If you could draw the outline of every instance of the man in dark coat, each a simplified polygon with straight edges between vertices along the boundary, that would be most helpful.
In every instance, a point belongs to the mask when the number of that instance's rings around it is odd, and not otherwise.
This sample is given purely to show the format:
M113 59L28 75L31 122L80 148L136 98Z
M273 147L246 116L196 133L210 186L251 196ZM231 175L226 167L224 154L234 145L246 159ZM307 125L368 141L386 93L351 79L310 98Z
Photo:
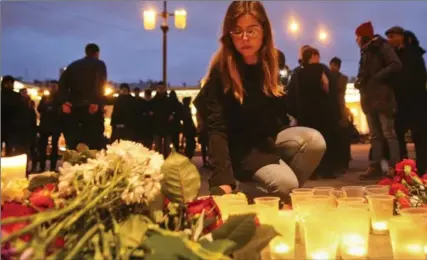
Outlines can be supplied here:
M405 41L405 29L395 26L386 31L386 35L390 43L394 48L402 64L402 70L396 77L394 88L398 107L396 117L395 127L399 142L402 159L408 156L405 139L405 134L410 130L414 141L417 160L417 167L420 174L427 172L427 107L426 68L425 63L423 58L424 50L417 45Z
M120 94L115 101L113 110L111 118L111 122L112 132L111 141L113 142L119 139L126 140L133 140L135 136L136 127L138 122L136 118L137 109L137 104L135 99L130 93L130 86L126 83L120 84Z
M64 122L65 124L63 132L69 149L75 149L78 143L82 142L86 144L92 149L101 149L105 147L104 126L104 118L103 99L104 88L107 78L107 72L105 63L99 59L100 49L96 44L91 43L86 46L85 50L86 56L70 64L63 73L60 78L59 93L62 105L62 110L64 114Z
M25 107L21 97L18 93L13 90L15 79L11 76L7 75L2 78L1 85L1 139L2 143L5 143L5 152L6 156L13 156L21 154L18 148L21 138L19 134L22 126L21 122L22 120L22 114Z
M400 61L395 52L385 39L378 35L374 35L374 30L370 21L359 26L355 32L356 36L356 40L361 50L361 56L359 70L355 87L360 89L362 109L366 115L371 138L372 150L372 163L366 174L361 176L362 179L371 178L378 178L389 172L400 159L399 147L394 128L394 116L396 108L395 96L392 85L393 77L400 71L402 66ZM387 140L390 151L390 159L388 163L385 159L384 150L384 140Z
M157 91L155 96L152 100L153 124L154 136L154 140L156 148L156 151L164 155L165 159L169 155L170 151L171 138L172 132L172 125L175 115L173 104L170 100L167 95L167 91L162 81L157 84Z
M48 142L48 138L51 137L51 143L52 147L50 155L50 171L55 171L58 158L58 142L60 137L61 131L60 124L61 106L61 102L58 95L58 82L51 82L49 86L49 96L43 96L37 108L40 115L39 133L40 135L38 143L39 159L40 168L40 172L44 172L46 167L47 151Z

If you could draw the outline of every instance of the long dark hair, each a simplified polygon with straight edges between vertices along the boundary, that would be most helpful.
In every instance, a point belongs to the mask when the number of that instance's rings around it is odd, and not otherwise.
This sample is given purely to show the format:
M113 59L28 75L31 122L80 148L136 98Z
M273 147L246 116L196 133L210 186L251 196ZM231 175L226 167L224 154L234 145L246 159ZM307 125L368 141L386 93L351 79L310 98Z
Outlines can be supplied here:
M212 58L209 70L208 75L203 81L206 82L213 69L219 69L222 76L222 82L224 85L224 92L232 91L235 98L241 102L243 102L244 91L241 77L239 70L238 62L241 58L232 41L230 33L235 27L239 18L246 14L250 14L258 20L263 29L263 44L259 52L259 56L264 74L264 93L269 96L281 96L284 94L283 89L279 84L278 79L279 75L278 60L278 53L274 44L271 24L264 7L260 1L233 1L228 8L224 20L222 30L222 35L220 39L220 47Z

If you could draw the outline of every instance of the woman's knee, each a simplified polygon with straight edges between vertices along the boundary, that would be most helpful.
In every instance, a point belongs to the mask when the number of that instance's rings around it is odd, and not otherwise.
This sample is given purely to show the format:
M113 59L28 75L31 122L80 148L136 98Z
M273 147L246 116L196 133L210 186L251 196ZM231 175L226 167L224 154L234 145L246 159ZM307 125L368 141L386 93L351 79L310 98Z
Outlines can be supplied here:
M326 149L326 143L324 138L320 132L314 129L305 127L293 127L285 130L279 133L276 140L276 145L279 149L283 149L285 153L289 153L289 151L293 151L290 153L299 152L305 152L310 151L311 153L315 153L323 155Z
M254 176L254 180L261 183L265 188L269 194L277 194L281 196L287 195L294 189L299 187L299 183L297 178L292 170L288 165L284 164L273 164L265 166L257 171Z

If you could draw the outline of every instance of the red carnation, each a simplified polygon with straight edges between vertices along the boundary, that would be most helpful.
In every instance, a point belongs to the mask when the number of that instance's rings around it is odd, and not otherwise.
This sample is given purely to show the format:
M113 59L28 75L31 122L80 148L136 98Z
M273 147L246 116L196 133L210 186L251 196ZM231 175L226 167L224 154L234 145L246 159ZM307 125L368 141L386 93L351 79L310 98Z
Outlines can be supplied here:
M62 237L56 237L55 242L54 240L53 246L56 248L63 248L65 245L65 239Z
M33 209L33 208L16 203L12 202L7 202L2 205L1 216L1 220L11 217L21 217L31 215L37 212ZM5 224L7 225L2 224L1 227L2 233L12 233L17 231L23 228L29 224L29 222L18 222L20 223ZM29 241L32 237L28 234L27 234L20 237L22 240Z
M54 201L51 196L51 191L52 193L55 189L57 187L53 184L48 184L43 187L44 188L39 188L37 189L31 194L29 199L31 203L34 207L38 208L43 211L47 209L52 208L55 206Z
M427 173L422 176L422 181L425 182L423 183L427 185Z
M206 227L203 231L204 233L208 233L220 226L223 222L222 223L221 213L219 208L212 197L196 200L187 204L187 216L190 221L195 217L196 217L201 214L204 209L205 220L210 219L214 219L215 221L210 225Z
M399 197L398 200L398 202L400 206L400 208L407 208L411 207L411 205L409 197Z
M392 183L401 183L403 178L402 175L397 175L393 177Z
M401 163L396 164L395 169L398 174L408 174L411 172L415 172L417 171L416 166L416 164L414 160L408 159L406 159L400 162Z
M383 179L377 184L387 186L391 186L393 183L392 179L388 178L385 178Z
M400 183L393 183L390 189L390 193L391 195L402 196L402 192L405 195L407 195L409 192L406 186Z
M407 183L411 185L420 184L422 185L423 183L422 179L414 172L410 172L410 173L405 175L405 179Z

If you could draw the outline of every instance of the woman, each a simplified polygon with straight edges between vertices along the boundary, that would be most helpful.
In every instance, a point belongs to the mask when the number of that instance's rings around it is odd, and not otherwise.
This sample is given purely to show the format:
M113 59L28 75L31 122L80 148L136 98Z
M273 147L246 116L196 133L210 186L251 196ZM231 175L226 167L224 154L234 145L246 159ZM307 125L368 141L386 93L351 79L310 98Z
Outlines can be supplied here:
M276 194L282 197L287 196L292 189L302 186L320 162L325 149L325 143L319 132L306 128L287 128L289 124L284 98L283 88L278 84L279 73L276 47L274 46L271 26L263 5L258 1L235 1L230 4L224 20L220 47L212 61L206 82L194 103L204 121L209 134L210 158L213 169L213 175L210 180L211 194L231 193L236 187L236 179L244 183L240 187L249 197L256 194L251 192L262 190L262 194Z

